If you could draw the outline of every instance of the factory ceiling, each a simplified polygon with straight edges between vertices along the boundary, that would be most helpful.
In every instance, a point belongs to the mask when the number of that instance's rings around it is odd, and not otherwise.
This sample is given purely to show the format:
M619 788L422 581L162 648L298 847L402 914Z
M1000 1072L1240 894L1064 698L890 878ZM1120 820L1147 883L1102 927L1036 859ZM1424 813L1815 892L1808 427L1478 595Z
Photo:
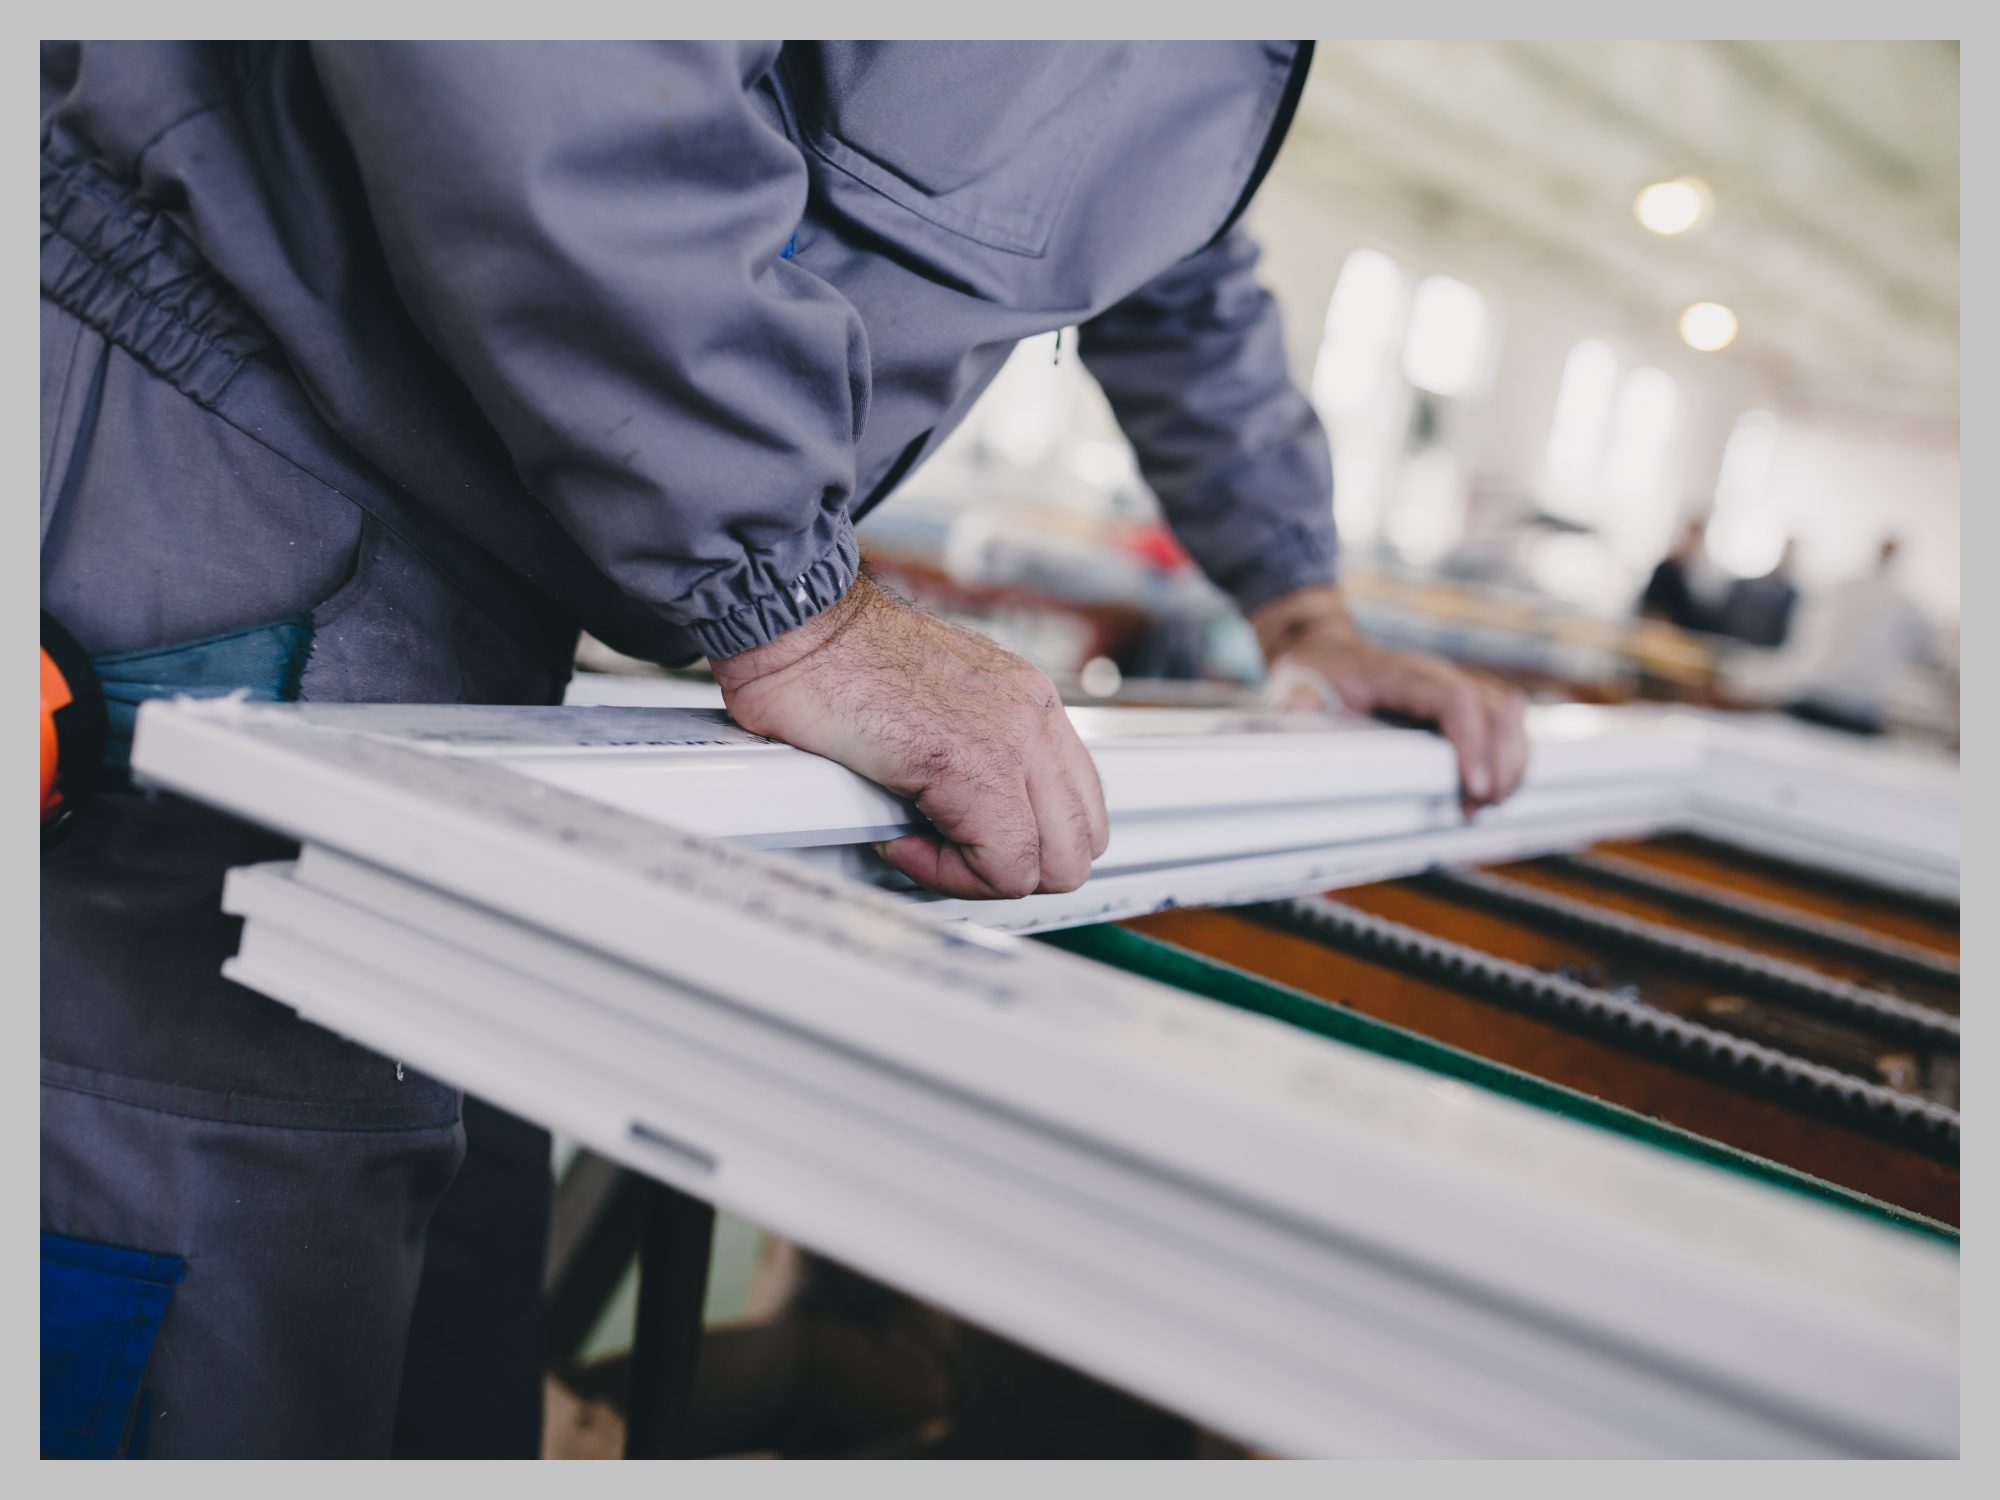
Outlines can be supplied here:
M1388 224L1469 275L1505 261L1616 308L1626 328L1671 335L1682 310L1695 302L1725 302L1741 316L1741 335L1728 355L1779 400L1951 421L1958 417L1959 193L1958 45L1938 42L1338 42L1322 43L1282 168L1296 181L1310 181L1359 222ZM1694 176L1711 188L1714 209L1697 228L1672 236L1652 234L1636 221L1633 201L1649 183Z

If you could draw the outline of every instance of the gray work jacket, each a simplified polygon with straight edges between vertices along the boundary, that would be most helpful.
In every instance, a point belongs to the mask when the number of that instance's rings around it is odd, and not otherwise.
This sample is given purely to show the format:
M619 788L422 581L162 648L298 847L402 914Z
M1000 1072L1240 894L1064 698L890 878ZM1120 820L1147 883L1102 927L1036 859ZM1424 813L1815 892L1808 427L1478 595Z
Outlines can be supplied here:
M182 240L217 274L196 310L177 270L143 316L118 312L127 332L289 368L330 430L425 519L621 650L662 660L737 653L794 626L841 595L858 566L852 524L942 442L1022 338L1071 324L1177 534L1204 569L1246 608L1334 574L1331 484L1325 436L1286 372L1275 303L1253 280L1254 248L1235 223L1287 127L1310 49L1290 43L948 43L483 44L89 43L45 47L42 108L45 293L52 235L69 296L87 318L98 264L70 265L128 220L127 243ZM142 280L113 268L126 298Z

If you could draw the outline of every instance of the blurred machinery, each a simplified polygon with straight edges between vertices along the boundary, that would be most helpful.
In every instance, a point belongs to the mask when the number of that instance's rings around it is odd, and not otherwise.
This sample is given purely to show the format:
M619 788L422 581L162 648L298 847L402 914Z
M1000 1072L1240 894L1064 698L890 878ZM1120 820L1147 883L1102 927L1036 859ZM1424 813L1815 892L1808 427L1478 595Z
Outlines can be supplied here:
M1141 703L1251 703L1263 672L1253 638L1238 613L1196 570L1157 517L1131 509L1103 514L1033 505L1017 498L1004 505L930 503L870 518L865 553L880 579L938 614L989 633L1045 670L1082 702ZM1653 701L1754 709L1782 692L1782 653L1624 613L1606 617L1499 577L1461 576L1404 565L1381 553L1347 560L1341 582L1358 621L1380 642L1440 655L1511 681L1536 700L1605 703ZM1907 740L1956 747L1956 676L1912 669L1884 710L1890 729Z

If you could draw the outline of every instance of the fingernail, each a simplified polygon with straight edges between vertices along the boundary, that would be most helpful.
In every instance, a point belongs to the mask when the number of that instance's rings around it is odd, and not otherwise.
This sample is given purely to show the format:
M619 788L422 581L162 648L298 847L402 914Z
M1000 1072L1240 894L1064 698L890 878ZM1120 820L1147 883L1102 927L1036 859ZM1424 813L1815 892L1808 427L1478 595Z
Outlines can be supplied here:
M1473 798L1483 801L1490 797L1490 777L1484 768L1475 766L1466 777L1467 790Z

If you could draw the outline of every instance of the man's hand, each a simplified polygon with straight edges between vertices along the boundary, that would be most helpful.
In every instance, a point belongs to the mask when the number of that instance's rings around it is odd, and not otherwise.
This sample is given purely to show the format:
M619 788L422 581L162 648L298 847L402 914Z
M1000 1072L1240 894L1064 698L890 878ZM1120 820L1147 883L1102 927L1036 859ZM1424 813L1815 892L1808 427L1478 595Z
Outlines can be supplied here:
M1364 713L1385 710L1432 722L1452 744L1458 756L1462 801L1467 813L1505 799L1518 788L1528 761L1523 697L1516 689L1473 674L1438 658L1374 646L1363 637L1335 587L1300 589L1264 605L1250 617L1280 695L1279 707L1329 707L1313 684L1322 681L1349 711Z
M745 728L826 756L914 802L936 831L906 835L878 847L886 862L931 891L964 898L1007 898L1077 889L1108 844L1108 822L1098 775L1051 682L1035 668L985 638L927 616L884 593L863 574L837 604L765 645L712 663L731 715Z

